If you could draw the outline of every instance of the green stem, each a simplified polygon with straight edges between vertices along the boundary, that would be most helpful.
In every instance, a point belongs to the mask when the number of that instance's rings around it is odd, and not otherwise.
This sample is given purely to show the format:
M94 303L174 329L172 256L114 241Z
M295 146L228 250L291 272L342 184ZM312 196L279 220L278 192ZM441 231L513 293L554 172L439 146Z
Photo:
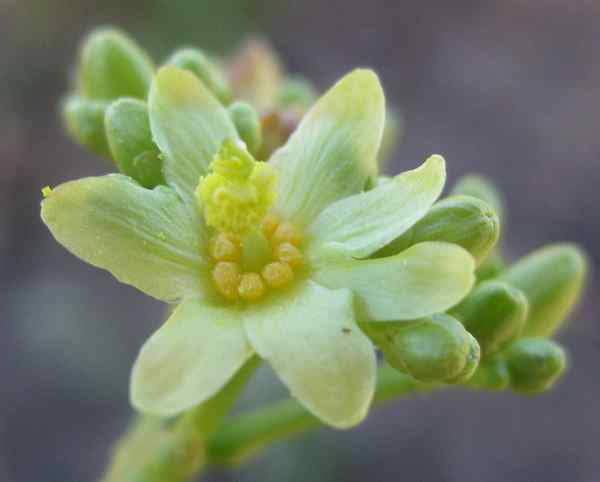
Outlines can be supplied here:
M212 463L236 464L276 441L286 439L298 434L321 426L321 422L293 399L276 402L249 413L236 416L226 420L219 430L208 442L207 451L208 461ZM439 385L422 383L398 372L387 365L380 368L376 390L373 403L380 404L399 397L422 392L426 392L438 387Z
M143 417L138 420L116 446L109 469L100 482L185 482L200 472L206 463L205 442L217 429L259 364L259 359L255 357L247 363L229 383L214 397L173 422L151 417Z

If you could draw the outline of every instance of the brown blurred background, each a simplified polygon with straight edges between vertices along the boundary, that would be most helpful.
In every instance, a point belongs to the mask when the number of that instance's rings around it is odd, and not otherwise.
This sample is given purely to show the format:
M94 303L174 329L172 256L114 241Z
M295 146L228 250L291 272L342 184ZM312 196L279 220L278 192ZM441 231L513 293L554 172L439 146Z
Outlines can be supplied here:
M403 109L407 134L394 159L393 171L416 166L425 156L436 151L446 156L451 181L472 170L491 176L507 195L509 215L505 244L507 252L516 257L546 242L572 240L586 247L593 266L600 260L600 223L595 204L600 204L600 61L600 2L592 0L417 1L319 1L285 2L275 0L143 1L0 0L0 296L0 482L82 482L95 480L105 463L108 449L131 415L127 398L129 368L141 343L163 318L162 306L72 257L53 241L39 219L40 187L74 178L110 171L111 167L71 143L63 134L56 107L67 86L79 39L95 25L114 24L128 31L159 60L178 46L192 44L221 53L231 52L248 33L262 33L273 41L290 71L309 76L323 89L355 65L371 66L380 74L390 103ZM584 303L561 338L571 354L571 369L553 392L531 400L515 395L451 391L399 402L374 414L361 427L347 433L325 430L275 447L242 471L213 471L203 481L280 482L378 481L599 482L600 394L600 305L597 282L592 280ZM248 397L258 403L258 392L274 397L286 393L265 369Z

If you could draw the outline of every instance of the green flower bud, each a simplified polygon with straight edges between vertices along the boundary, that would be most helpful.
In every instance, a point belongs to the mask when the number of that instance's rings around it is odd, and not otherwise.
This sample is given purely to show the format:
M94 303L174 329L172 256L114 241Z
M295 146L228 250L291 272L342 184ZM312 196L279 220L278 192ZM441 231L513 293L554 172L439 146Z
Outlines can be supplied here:
M378 158L380 167L380 171L385 172L396 148L402 141L404 133L404 119L400 113L392 108L389 108L386 113L385 125L380 147L378 154Z
M556 244L538 250L521 259L500 275L499 279L507 282L523 291L527 297L530 305L529 315L523 333L527 336L536 336L549 337L553 335L571 311L578 300L583 288L586 270L586 260L580 249L573 245L565 244Z
M512 389L519 392L532 394L548 390L560 376L566 367L566 356L564 350L557 344L550 340L539 338L523 338L512 343L503 354L506 361L510 377L510 385Z
M452 190L452 194L457 195L468 195L484 201L493 209L501 220L504 221L504 202L502 196L491 181L482 176L474 175L467 175L459 179Z
M306 79L298 77L296 78L291 77L284 80L280 88L277 99L277 104L284 109L294 107L298 107L306 110L316 99L317 93L312 83Z
M229 114L240 136L245 143L248 149L252 154L256 154L261 146L262 142L262 130L260 120L255 110L246 102L239 101L232 104L228 107Z
M188 70L195 74L216 97L224 104L231 102L232 96L225 77L217 66L211 62L201 50L189 48L187 48L174 53L166 63L172 64L180 68Z
M478 199L468 196L453 196L435 203L427 214L409 230L377 253L377 257L389 256L402 251L412 245L426 241L442 241L456 244L464 248L472 254L478 263L482 261L493 248L498 240L500 229L499 219L489 205Z
M471 374L479 360L479 348L475 339L468 333L460 322L448 315L441 314L407 323L396 322L392 323L373 323L365 324L365 331L381 349L387 362L395 368L410 375L418 380L428 382L446 382L451 383L455 380L462 380L463 376Z
M504 260L498 252L494 251L483 261L476 271L476 274L478 282L481 282L495 278L500 275L505 268L506 265Z
M495 356L484 360L480 364L472 377L467 384L469 388L484 390L503 390L509 387L510 377L506 362L502 357Z
M445 382L453 384L463 383L469 380L473 376L476 371L481 359L481 348L476 338L469 333L469 344L470 348L467 357L465 365L461 373Z
M147 107L143 101L132 99L120 99L110 105L106 112L105 119L106 134L112 155L120 171L134 179L141 185L148 188L152 188L165 183L162 171L162 163L160 152L152 140Z
M469 332L476 338L480 345L484 357L497 351L504 345L518 336L524 327L528 311L528 301L523 292L503 282L495 281L488 281L477 286L459 305L452 309L451 314L461 321Z
M75 96L70 96L62 103L62 114L66 129L68 133L74 141L92 152L106 157L110 157L110 150L107 142L104 125L104 120L105 112L108 107L109 103L104 101L90 100Z
M106 28L102 28L91 33L84 42L82 49L79 70L79 87L83 96L93 99L111 100L122 97L146 98L153 75L154 67L153 63L144 51L129 37L117 30Z

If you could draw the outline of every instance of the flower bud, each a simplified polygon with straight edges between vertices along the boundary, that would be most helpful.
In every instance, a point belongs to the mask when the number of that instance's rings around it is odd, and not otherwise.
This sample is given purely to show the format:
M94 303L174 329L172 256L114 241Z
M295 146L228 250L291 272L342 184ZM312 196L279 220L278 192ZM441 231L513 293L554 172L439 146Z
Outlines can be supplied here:
M300 77L296 78L291 77L284 80L281 86L278 94L277 103L283 109L295 107L295 108L308 109L316 99L317 95L315 88L308 80Z
M202 51L197 49L187 48L178 51L173 54L167 62L183 69L188 70L195 74L204 84L219 100L222 104L227 104L231 101L232 95L224 76L216 65L212 63Z
M471 253L479 264L494 247L498 239L500 231L499 219L489 205L478 199L468 196L453 196L435 203L427 214L408 231L378 252L377 256L389 256L402 251L412 245L426 241L443 241L459 245Z
M153 63L144 51L130 38L117 30L104 28L95 31L87 37L82 47L79 71L79 87L82 95L89 98L109 100L123 97L146 98L153 75L154 67Z
M378 159L381 172L385 172L393 156L393 154L397 146L402 142L404 135L404 119L399 111L389 108L386 113L385 125L378 155Z
M527 321L523 333L527 336L536 336L549 337L553 335L571 311L578 300L582 291L586 270L586 260L580 249L573 245L565 244L557 244L542 248L521 259L500 275L499 279L507 282L523 291L528 299L530 307Z
M260 120L257 113L248 103L239 101L232 104L228 107L229 114L240 136L245 143L248 149L255 156L262 143L262 130Z
M476 274L478 282L482 282L488 280L498 277L505 268L506 264L502 256L495 250L480 264L480 265L476 271Z
M110 157L110 150L107 141L105 132L104 121L105 111L110 103L104 101L90 100L75 96L70 96L62 103L62 113L67 132L72 137L74 141L92 152L106 157Z
M503 353L510 377L510 385L512 389L519 392L532 394L548 390L563 372L566 366L566 356L564 350L553 341L541 338L523 338L512 343Z
M504 202L501 195L492 183L492 182L482 176L474 175L467 175L459 179L456 183L452 191L452 195L464 195L471 196L484 201L493 209L501 220L504 221Z
M467 384L469 388L484 390L504 390L509 386L510 378L506 362L502 357L495 356L487 359L482 360L474 374Z
M387 362L395 368L408 374L418 380L428 382L444 382L453 383L453 380L462 380L463 376L471 374L479 360L479 348L475 339L468 333L460 322L448 315L441 314L407 323L368 323L365 327L365 331L381 349Z
M147 107L144 102L133 99L120 99L110 105L106 112L105 119L106 134L112 155L120 171L134 179L141 185L148 188L152 188L165 183L162 171L162 161L160 157L160 152L152 140Z
M487 281L477 286L459 305L452 309L451 314L461 321L465 327L478 340L484 357L497 351L504 345L518 336L524 327L528 310L528 302L524 293L504 282L494 281Z

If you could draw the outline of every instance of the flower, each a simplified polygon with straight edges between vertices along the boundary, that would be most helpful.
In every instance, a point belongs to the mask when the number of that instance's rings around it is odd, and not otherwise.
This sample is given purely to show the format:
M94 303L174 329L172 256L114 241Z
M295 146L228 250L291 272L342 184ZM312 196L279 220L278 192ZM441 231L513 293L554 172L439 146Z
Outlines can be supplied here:
M194 75L171 65L160 69L151 84L148 105L152 135L164 159L164 176L168 185L148 190L124 175L114 174L68 182L49 191L42 203L42 217L56 239L75 255L159 300L178 304L168 321L146 341L135 363L131 380L131 402L141 411L167 416L178 414L212 397L255 354L268 361L295 398L325 423L342 428L354 426L366 416L374 390L377 364L374 347L357 323L409 320L444 311L459 302L473 286L475 264L471 255L457 245L438 242L417 243L395 255L374 259L368 258L413 226L428 210L441 193L445 180L445 161L438 155L431 156L423 165L365 192L365 187L376 185L378 150L384 126L385 98L377 77L372 71L359 69L345 76L317 101L284 146L267 163L255 161L245 149L224 107Z

